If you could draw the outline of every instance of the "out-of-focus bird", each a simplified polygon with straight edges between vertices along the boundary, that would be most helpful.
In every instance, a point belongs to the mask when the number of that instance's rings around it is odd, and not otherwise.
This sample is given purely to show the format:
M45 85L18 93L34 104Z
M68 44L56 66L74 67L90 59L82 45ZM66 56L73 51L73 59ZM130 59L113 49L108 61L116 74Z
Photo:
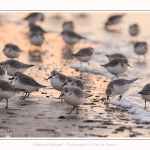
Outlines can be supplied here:
M74 31L74 23L71 21L67 21L63 23L63 31Z
M131 36L137 36L139 34L140 30L140 28L138 24L134 24L130 26L129 27L129 32Z
M11 59L15 58L18 58L23 51L16 45L12 44L7 44L4 46L3 53L9 58L13 58Z
M30 23L35 23L37 21L44 21L44 15L41 13L32 13L30 14L26 17L23 19L26 20Z
M148 46L147 42L136 42L134 45L134 51L138 56L138 61L140 61L140 55L143 55L145 60L146 60L146 54L148 50Z

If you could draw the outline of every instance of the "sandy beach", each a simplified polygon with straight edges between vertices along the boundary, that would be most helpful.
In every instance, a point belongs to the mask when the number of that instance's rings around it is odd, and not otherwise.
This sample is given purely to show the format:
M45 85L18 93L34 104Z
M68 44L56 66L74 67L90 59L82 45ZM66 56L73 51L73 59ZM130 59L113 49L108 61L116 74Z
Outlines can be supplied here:
M32 46L32 50L29 54L30 43L27 35L28 31L27 22L21 21L28 13L1 13L0 16L1 20L0 27L0 62L7 60L7 58L2 51L5 44L10 43L16 44L24 51L18 60L24 63L36 65L26 71L25 74L32 76L37 81L47 87L32 93L30 97L25 100L21 99L21 97L24 93L17 94L13 97L9 99L9 109L4 109L5 105L5 100L0 102L0 137L70 137L68 138L74 137L85 138L90 137L94 138L107 137L115 138L113 137L126 138L131 137L142 138L146 138L150 136L150 103L147 101L147 110L144 112L144 102L138 93L142 89L145 84L149 83L150 77L149 71L150 65L149 61L150 55L148 50L146 62L142 56L140 64L137 60L137 56L133 50L133 40L150 42L149 26L150 24L150 13L126 13L120 24L114 27L118 31L105 31L103 26L107 17L114 13L60 13L48 12L43 14L45 15L45 22L38 22L45 30L50 32L44 35L45 41L40 52L35 52L38 48ZM79 114L67 114L73 107L62 101L55 98L60 96L60 92L53 89L50 84L50 81L44 80L49 77L50 72L55 69L68 76L80 77L81 74L87 86L86 92L94 96L88 98L86 103L79 107ZM109 105L105 104L106 96L105 91L108 84L115 77L99 65L109 62L105 55L106 54L110 54L119 52L125 55L129 58L129 62L132 67L127 70L120 78L139 78L133 85L129 91L124 95L122 100L118 103L117 96L111 98ZM86 37L91 40L82 40L73 47L73 54L83 47L93 47L95 50L94 58L90 61L90 65L84 63L82 69L79 61L71 55L67 49L62 37L58 35L62 30L62 23L66 20L72 20L75 24L75 31L79 34ZM129 25L136 22L140 25L140 34L134 39L129 35L128 30Z

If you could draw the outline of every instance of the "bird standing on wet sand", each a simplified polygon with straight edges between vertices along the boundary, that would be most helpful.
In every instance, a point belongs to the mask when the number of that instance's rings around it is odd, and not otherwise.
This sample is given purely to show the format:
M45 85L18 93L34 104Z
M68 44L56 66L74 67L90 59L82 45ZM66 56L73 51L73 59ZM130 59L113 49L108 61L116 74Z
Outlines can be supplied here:
M36 32L38 33L32 33L32 36L31 34L29 38L30 42L30 45L31 43L29 50L30 52L31 50L32 45L40 47L40 51L41 49L41 47L45 39L44 40L44 35L42 33Z
M33 66L35 65L33 65L25 64L16 60L8 60L4 62L1 62L0 65L6 66L7 73L8 75L13 77L12 79L11 77L12 81L14 78L14 76L16 72L20 72L24 73L27 69Z
M65 82L62 86L64 87L69 86L82 89L83 91L85 89L84 82L83 84L82 80L74 77L66 77L65 80Z
M30 23L35 23L37 21L44 21L44 15L41 13L32 13L30 14L26 17L23 19L26 20Z
M134 45L134 51L138 56L138 61L140 61L140 55L143 55L145 60L146 60L146 55L144 54L146 54L148 50L148 46L147 42L136 42Z
M65 78L68 76L66 76L63 74L62 74L55 70L52 71L50 77L46 80L50 79L50 82L53 88L59 91L61 91L63 87L62 86L65 82Z
M145 110L146 108L146 101L150 101L150 84L146 84L140 92L137 93L140 94L141 94L141 97L144 101L145 99Z
M108 26L115 25L119 23L124 15L125 14L120 14L122 15L116 15L110 16L105 24L105 28L106 30Z
M33 34L39 33L43 34L48 33L46 31L39 26L35 24L31 24L30 22L29 27L29 34L28 32L29 36L29 37Z
M62 26L63 26L63 31L74 31L74 23L71 21L68 21L64 22Z
M4 46L3 53L9 58L13 58L11 59L15 58L18 58L23 51L16 45L12 44L7 44Z
M133 83L134 82L139 78L135 78L135 79L128 80L124 79L120 79L112 80L108 85L106 90L107 100L108 100L110 96L116 95L119 94L120 96L119 95L119 100L121 100L123 94L130 89L130 88Z
M7 110L8 106L8 99L15 95L17 93L25 91L22 89L15 88L15 86L8 82L3 80L0 80L0 101L3 101L1 100L6 99L6 107L5 107Z
M79 50L76 54L71 54L74 56L80 61L81 61L81 68L82 66L82 62L87 62L89 64L88 60L89 62L93 57L94 53L94 49L91 47L87 47L89 48L84 48Z
M132 67L127 63L129 62L125 59L114 59L112 60L108 63L104 65L100 65L107 69L107 71L111 73L112 74L113 74L118 77L118 74L124 73L127 69L127 65L128 66Z
M140 31L140 26L139 28L138 24L134 24L129 27L129 32L131 36L137 36L138 35Z
M114 60L115 59L124 59L128 60L128 59L125 55L118 53L114 53L116 54L110 54L112 55L105 54L105 55L109 60L110 61Z
M47 86L44 86L38 83L30 76L24 74L20 72L16 72L15 74L14 81L15 88L19 88L25 90L25 94L26 93L24 97L22 98L24 99L28 97L29 97L30 93L34 91L41 89L39 88L44 88Z
M86 38L79 35L72 31L63 31L61 34L63 39L66 43L67 44L70 46L72 46L77 43L82 39L86 39Z
M67 86L69 87L63 87L62 91L61 96L67 104L72 105L73 107L73 109L71 110L72 111L66 114L71 114L74 109L76 108L77 112L75 113L78 114L78 106L84 104L82 103L86 102L86 98L91 96L93 96L86 93L80 89L79 88L71 87Z

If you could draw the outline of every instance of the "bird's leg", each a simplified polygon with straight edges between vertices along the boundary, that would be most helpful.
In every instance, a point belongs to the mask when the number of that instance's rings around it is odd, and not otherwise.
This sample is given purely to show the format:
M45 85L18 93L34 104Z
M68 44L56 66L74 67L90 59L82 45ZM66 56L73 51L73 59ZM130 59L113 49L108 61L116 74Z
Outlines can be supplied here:
M70 113L66 113L69 114L71 114L73 110L74 110L76 106L74 106Z
M26 97L27 93L28 94L27 92L23 98L24 100Z
M90 65L89 61L88 63L87 61L88 65Z
M30 93L29 92L26 96L26 98L29 97Z
M76 106L76 108L77 112L74 114L78 114L78 106Z
M119 102L121 100L122 96L121 94L119 97Z
M6 105L5 109L9 108L8 107L8 99L6 99Z
M118 78L120 77L116 74L111 73L114 75L116 75L114 76Z
M145 101L145 111L146 109L146 99Z
M62 96L62 91L60 95L58 98L55 99L60 99Z

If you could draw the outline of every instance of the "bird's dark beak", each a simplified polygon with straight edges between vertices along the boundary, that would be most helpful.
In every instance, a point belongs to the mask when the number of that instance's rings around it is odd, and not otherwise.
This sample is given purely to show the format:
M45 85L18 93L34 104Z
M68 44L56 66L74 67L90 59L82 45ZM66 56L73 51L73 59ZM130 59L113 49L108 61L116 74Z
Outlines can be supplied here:
M5 51L5 49L2 50Z
M47 79L45 80L47 80L53 77L51 76Z
M128 63L127 66L130 66L128 67L132 68Z
M107 100L109 100L109 96L107 96Z
M68 83L66 81L62 86L62 87Z

